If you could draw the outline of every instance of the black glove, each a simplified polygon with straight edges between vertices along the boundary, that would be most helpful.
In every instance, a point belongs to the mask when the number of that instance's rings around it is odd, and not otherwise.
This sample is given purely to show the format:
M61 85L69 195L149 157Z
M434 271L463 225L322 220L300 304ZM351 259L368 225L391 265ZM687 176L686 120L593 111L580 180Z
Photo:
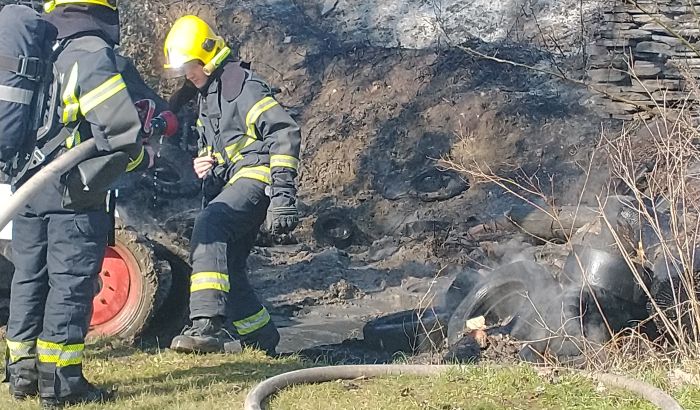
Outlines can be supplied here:
M290 233L295 229L299 222L299 217L297 209L295 205L295 199L282 195L280 195L272 198L268 209L267 222L268 231L273 234L285 234Z

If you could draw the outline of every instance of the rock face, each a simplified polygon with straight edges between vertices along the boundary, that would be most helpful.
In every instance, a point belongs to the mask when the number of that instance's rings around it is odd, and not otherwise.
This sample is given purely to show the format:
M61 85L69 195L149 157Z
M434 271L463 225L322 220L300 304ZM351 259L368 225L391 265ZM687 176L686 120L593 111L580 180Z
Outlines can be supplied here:
M595 40L595 46L589 49L590 55L587 68L587 77L593 88L607 96L603 98L593 98L588 101L615 118L628 119L655 111L659 107L668 107L686 99L697 100L698 96L688 86L688 79L697 78L700 73L700 32L697 23L697 14L700 10L700 0L641 0L636 2L619 2L604 11L604 23Z

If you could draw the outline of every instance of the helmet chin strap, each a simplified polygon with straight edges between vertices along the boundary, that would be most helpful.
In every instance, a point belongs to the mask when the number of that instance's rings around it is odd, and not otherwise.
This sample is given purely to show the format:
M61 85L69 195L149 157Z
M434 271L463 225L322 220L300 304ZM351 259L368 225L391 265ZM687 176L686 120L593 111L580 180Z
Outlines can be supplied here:
M210 62L206 64L203 68L204 73L208 76L210 76L222 63L231 53L231 49L225 45L215 56Z

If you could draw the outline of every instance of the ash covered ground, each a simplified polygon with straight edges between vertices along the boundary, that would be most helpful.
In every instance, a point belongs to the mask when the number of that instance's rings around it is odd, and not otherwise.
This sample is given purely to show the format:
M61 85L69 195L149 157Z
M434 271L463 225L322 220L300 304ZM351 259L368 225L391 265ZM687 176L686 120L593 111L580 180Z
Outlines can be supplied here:
M491 244L508 238L499 237L474 239L467 230L507 211L519 201L496 188L471 181L464 175L442 172L438 159L449 156L463 162L475 161L507 175L537 175L544 190L563 203L576 203L584 183L602 185L608 173L603 169L585 178L587 166L602 130L615 130L618 126L578 103L589 96L585 88L532 70L475 57L456 46L460 43L490 56L583 78L582 45L592 40L603 2L587 2L580 11L578 1L411 1L371 2L356 0L298 1L147 1L120 1L123 30L122 52L132 57L149 83L167 97L179 84L160 79L161 46L170 23L183 14L196 13L217 27L244 61L251 61L253 69L281 91L276 96L301 124L304 136L299 188L303 221L287 245L256 247L249 261L251 279L283 328L282 352L310 349L311 355L327 356L330 349L338 360L381 361L387 358L369 355L351 339L362 337L362 327L369 319L441 302L442 295L459 272L481 269L483 275L501 264ZM152 176L139 176L127 184L121 210L132 227L161 243L186 260L188 233L199 201L158 198L149 186ZM186 161L185 143L165 149L162 157ZM191 113L183 112L181 118L191 120Z

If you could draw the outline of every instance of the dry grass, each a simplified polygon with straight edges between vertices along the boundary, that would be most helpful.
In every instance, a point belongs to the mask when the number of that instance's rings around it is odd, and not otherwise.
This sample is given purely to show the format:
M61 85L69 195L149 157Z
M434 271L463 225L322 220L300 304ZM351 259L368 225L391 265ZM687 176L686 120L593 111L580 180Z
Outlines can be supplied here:
M273 399L270 409L463 409L498 409L502 408L523 409L652 409L649 405L626 393L607 390L580 376L563 373L541 371L526 365L509 368L471 366L440 377L429 378L399 377L374 380L358 380L297 387L285 391ZM247 390L260 380L287 371L307 366L296 358L270 359L256 352L248 352L238 355L215 355L197 356L181 355L168 351L146 351L103 342L88 348L86 367L88 377L101 386L118 386L118 399L115 403L103 406L78 406L82 409L228 409L241 409ZM684 383L673 390L687 408L700 408L700 389ZM0 408L20 410L37 408L37 401L14 402L3 390L0 394ZM663 376L660 383L674 389Z

